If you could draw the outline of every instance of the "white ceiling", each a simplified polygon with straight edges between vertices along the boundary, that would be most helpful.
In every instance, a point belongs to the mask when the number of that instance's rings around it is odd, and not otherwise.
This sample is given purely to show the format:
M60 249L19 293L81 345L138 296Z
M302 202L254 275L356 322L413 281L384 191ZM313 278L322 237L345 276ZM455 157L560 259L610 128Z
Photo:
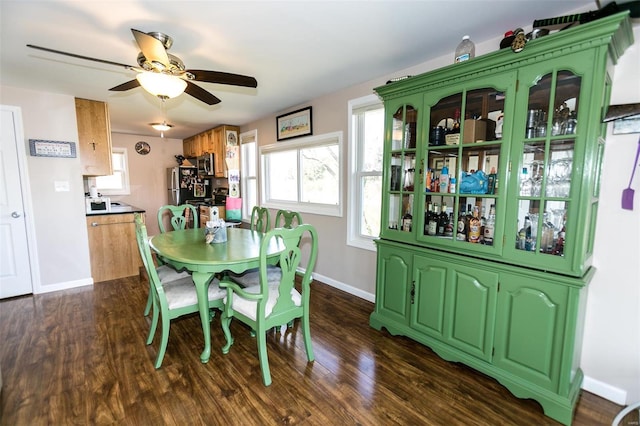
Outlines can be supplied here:
M0 86L11 86L106 101L110 106L112 132L157 136L147 123L162 120L160 101L139 88L123 92L108 92L109 88L133 79L136 73L119 67L30 49L26 43L135 66L138 50L130 28L147 32L158 31L169 35L175 40L170 52L182 59L188 69L206 69L254 76L258 82L257 90L207 83L196 83L221 99L220 105L208 106L185 94L166 102L167 121L175 125L167 136L182 139L220 124L243 124L293 107L320 96L410 67L442 55L452 54L464 33L479 41L499 37L507 30L531 25L533 20L564 15L576 9L594 10L598 8L592 0L358 1L133 1L80 0L14 1L0 0Z

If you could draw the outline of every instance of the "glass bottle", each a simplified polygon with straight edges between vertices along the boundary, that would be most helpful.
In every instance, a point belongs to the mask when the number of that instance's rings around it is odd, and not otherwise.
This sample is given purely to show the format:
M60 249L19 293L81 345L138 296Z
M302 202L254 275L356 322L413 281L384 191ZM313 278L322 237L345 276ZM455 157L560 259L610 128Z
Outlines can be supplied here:
M456 48L455 53L455 63L463 62L468 60L474 58L475 54L475 46L468 35L464 35L461 41Z
M407 208L406 212L402 218L402 231L410 232L412 228L412 216L410 212L409 208Z
M438 218L438 222L437 235L440 236L444 236L445 234L445 230L447 226L449 217L447 213L447 208L446 204L443 203L441 211Z
M439 214L437 213L438 209L438 205L437 203L433 205L433 209L430 215L428 227L428 235L432 236L436 236L437 234L438 224L438 220Z
M468 241L472 243L480 243L481 227L481 222L479 216L478 209L476 206L473 210L472 216L469 220L469 224L468 226L469 230L468 235Z
M466 241L467 236L466 227L466 214L463 206L462 205L458 217L457 226L456 239L459 241Z
M487 218L484 229L484 245L493 245L494 234L495 222L495 205L491 205L488 217Z

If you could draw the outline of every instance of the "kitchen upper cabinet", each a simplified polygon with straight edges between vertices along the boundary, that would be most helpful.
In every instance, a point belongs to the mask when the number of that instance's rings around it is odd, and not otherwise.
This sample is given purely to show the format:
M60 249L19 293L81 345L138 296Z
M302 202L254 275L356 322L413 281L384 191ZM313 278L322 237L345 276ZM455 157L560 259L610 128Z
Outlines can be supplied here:
M112 146L108 107L104 102L76 98L75 101L77 124L78 131L79 151L83 175L88 176L103 176L112 174Z
M192 158L207 154L214 154L214 169L215 177L220 178L227 177L226 155L228 143L238 143L239 126L222 125L190 137L183 140L183 155L188 158Z

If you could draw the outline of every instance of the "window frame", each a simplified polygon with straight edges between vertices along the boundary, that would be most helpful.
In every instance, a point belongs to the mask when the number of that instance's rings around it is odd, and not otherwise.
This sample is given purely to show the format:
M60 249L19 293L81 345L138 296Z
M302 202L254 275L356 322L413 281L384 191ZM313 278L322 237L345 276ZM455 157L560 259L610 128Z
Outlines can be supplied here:
M301 213L308 213L329 216L343 217L343 176L344 176L342 156L343 142L343 132L339 131L320 135L296 138L295 140L285 141L259 147L260 181L260 198L262 202L262 206L273 209L284 209L297 211ZM301 187L300 154L300 150L323 146L336 145L338 154L338 203L335 205L295 201L287 201L270 199L268 192L268 168L266 156L272 153L287 152L296 151L298 160L297 165L298 176L297 195L298 201Z
M366 177L379 176L382 180L382 169L383 165L381 162L379 171L362 171L360 167L362 163L361 159L364 148L361 146L363 141L359 140L354 140L354 132L353 117L354 111L364 108L372 108L378 106L382 108L384 114L384 103L377 95L372 94L366 96L354 99L348 101L348 107L347 111L348 119L349 150L348 155L349 174L348 179L349 194L347 203L348 202L349 213L347 219L347 245L371 251L376 251L374 240L380 236L367 236L362 234L360 228L362 213L361 180Z
M242 187L241 197L243 198L242 209L242 220L246 222L250 221L253 204L247 200L245 195L250 181L254 187L256 196L255 204L260 205L260 194L258 182L258 176L260 175L258 153L258 141L257 128L240 134L239 138L240 142L240 168L241 189ZM247 149L252 149L254 152L255 163L253 167L256 172L256 175L249 175L246 171L250 169L247 165L247 157L245 151ZM253 143L253 148L246 146Z
M124 170L122 170L123 174L122 180L123 188L119 189L101 189L98 185L98 179L100 176L95 176L95 185L97 189L101 194L106 196L119 195L131 195L130 184L130 176L128 155L128 151L126 147L112 147L111 154L112 156L117 155L123 155ZM115 166L118 162L114 161L112 157L112 171L115 172Z

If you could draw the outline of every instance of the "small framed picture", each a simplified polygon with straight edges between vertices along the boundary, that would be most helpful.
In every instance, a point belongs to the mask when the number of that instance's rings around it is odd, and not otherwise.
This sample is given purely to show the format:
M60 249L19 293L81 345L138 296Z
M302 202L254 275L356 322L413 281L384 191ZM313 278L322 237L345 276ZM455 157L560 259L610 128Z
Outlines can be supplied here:
M303 136L312 135L312 109L310 106L285 114L281 115L276 118L277 124L277 141Z
M205 197L206 194L205 189L205 185L202 183L198 183L194 184L194 197Z
M76 144L73 142L69 142L45 140L41 140L29 139L29 143L30 153L32 156L49 157L74 158L76 157Z

